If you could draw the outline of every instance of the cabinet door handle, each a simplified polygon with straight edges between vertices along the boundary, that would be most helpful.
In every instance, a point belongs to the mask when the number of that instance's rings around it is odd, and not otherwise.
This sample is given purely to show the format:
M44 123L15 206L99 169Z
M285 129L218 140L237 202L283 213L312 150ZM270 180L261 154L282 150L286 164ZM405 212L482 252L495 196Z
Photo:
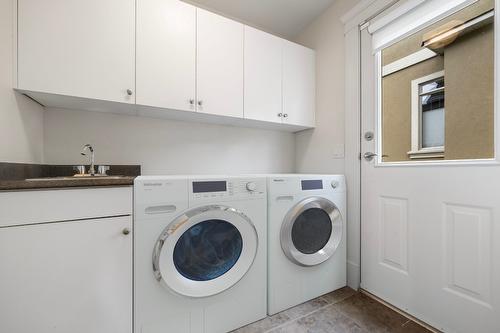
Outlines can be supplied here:
M126 235L130 234L130 230L128 228L124 228L122 231L123 236L124 235Z
M277 116L279 117L283 117L283 113L278 113Z
M201 100L200 101L199 99L198 104L200 107L203 105L203 101Z
M190 105L194 105L195 101L194 99L190 99L189 102Z
M283 117L286 118L288 117L288 114L284 113L286 114L283 114Z
M134 92L130 89L127 89L127 95L131 96L133 93Z

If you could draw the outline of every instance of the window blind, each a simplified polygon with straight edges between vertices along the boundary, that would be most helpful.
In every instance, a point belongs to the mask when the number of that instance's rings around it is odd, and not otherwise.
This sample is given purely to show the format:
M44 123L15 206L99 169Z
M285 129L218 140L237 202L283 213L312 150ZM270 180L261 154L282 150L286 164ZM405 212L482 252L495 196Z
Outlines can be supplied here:
M479 0L401 0L393 6L371 20L370 21L367 28L372 37L372 42L373 52L375 53L391 45L429 25L434 23L454 13Z

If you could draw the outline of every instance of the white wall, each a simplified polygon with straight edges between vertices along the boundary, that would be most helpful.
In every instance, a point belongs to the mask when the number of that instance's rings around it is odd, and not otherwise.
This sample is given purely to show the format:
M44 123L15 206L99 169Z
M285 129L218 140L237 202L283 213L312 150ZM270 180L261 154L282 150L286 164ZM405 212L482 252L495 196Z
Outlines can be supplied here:
M87 163L86 159L79 154L82 146L90 142L96 150L96 162L108 164L141 164L143 174L151 175L158 174L216 174L293 172L295 155L294 134L283 132L187 122L173 121L169 120L70 110L49 109L45 110L45 162L65 164Z
M338 0L297 37L295 41L317 50L317 98L316 129L293 134L273 131L183 122L78 111L49 109L45 113L45 159L47 163L87 163L79 154L82 145L89 142L96 147L97 163L122 164L142 164L144 174L245 173L299 172L304 173L344 173L344 94L344 52L344 28L340 18L359 1ZM348 278L351 286L357 288L359 280L359 224L348 222Z
M0 162L13 162L40 163L43 159L43 108L26 97L14 92L12 88L13 86L13 76L15 72L14 43L14 0L0 0Z
M344 49L344 27L339 18L357 3L357 1L347 0L338 0L309 26L295 38L297 42L316 50L316 62L317 66L316 75L317 94L316 101L317 108L316 113L316 128L298 133L296 139L296 168L298 172L311 173L343 173L344 169Z
M304 173L344 173L345 121L345 56L344 26L340 18L358 3L358 0L337 0L334 4L301 33L296 37L296 41L316 50L316 61L317 65L316 74L317 79L316 114L316 128L298 133L296 137L296 171ZM351 287L358 288L360 277L360 256L359 223L352 221L347 217L348 263L348 282Z

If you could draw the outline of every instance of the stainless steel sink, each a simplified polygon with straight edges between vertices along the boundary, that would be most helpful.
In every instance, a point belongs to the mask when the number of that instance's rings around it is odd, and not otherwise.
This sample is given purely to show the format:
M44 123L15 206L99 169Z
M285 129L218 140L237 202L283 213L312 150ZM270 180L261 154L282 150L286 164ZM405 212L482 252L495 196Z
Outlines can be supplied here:
M73 181L95 179L119 180L120 179L127 178L123 176L118 176L96 175L76 175L74 176L58 177L54 177L34 178L26 179L26 181Z

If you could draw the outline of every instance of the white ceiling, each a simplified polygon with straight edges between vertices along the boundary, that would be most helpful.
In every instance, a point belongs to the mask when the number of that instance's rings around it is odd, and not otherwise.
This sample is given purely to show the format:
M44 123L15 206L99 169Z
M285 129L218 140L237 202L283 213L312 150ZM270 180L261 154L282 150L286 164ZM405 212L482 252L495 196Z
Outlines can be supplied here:
M185 0L185 1L216 12L270 32L290 39L293 38L311 23L318 16L332 4L336 0Z

